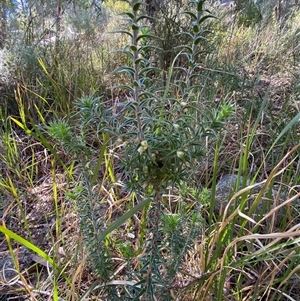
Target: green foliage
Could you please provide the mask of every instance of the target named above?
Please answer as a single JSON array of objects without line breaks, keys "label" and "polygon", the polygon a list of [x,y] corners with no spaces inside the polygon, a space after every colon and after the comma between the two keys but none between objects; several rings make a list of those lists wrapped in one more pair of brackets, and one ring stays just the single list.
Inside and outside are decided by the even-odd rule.
[{"label": "green foliage", "polygon": [[[296,21],[281,28],[270,26],[269,31],[262,30],[256,16],[260,8],[242,0],[237,2],[239,11],[233,20],[244,26],[234,30],[234,24],[214,25],[216,21],[203,1],[171,1],[157,5],[150,18],[146,13],[144,2],[130,1],[117,7],[130,7],[123,15],[128,23],[118,30],[122,47],[110,61],[106,61],[114,43],[96,33],[102,25],[98,11],[88,14],[91,1],[81,2],[76,11],[66,11],[68,22],[85,34],[74,41],[60,41],[58,49],[54,44],[35,48],[35,28],[28,28],[25,49],[15,57],[24,63],[17,74],[24,84],[16,91],[20,115],[8,118],[1,111],[0,164],[1,171],[0,186],[4,211],[10,204],[16,204],[21,217],[21,224],[29,234],[31,225],[27,220],[27,209],[23,208],[28,189],[39,184],[42,178],[37,172],[38,152],[22,140],[26,135],[48,155],[45,161],[51,162],[50,174],[54,178],[61,165],[69,177],[63,185],[62,201],[58,200],[58,183],[53,183],[53,199],[55,207],[55,240],[66,215],[65,208],[76,209],[81,236],[75,244],[83,237],[84,251],[94,272],[88,274],[98,278],[80,298],[83,288],[78,286],[76,297],[77,276],[86,274],[72,257],[61,270],[59,262],[65,258],[60,252],[47,255],[30,243],[2,227],[1,231],[38,253],[56,267],[58,272],[74,268],[74,279],[67,279],[66,299],[87,300],[92,298],[107,300],[239,300],[252,299],[289,300],[297,297],[290,279],[297,276],[299,232],[293,226],[299,224],[297,155],[299,150],[297,99],[299,85],[286,90],[290,95],[271,95],[273,87],[261,89],[260,84],[274,70],[288,70],[293,57],[293,71],[298,65],[297,47],[298,25]],[[226,173],[237,174],[237,181],[224,203],[230,205],[225,211],[217,212],[219,188],[229,187],[227,182],[219,183],[219,178]],[[279,96],[286,99],[279,113],[272,108]],[[273,200],[282,198],[286,205],[281,208],[274,208]],[[54,279],[54,293],[58,296],[60,277]],[[297,82],[298,74],[288,77]],[[88,38],[101,40],[97,45]],[[119,67],[109,76],[112,66]],[[45,3],[49,8],[57,2]],[[24,155],[30,149],[30,159]],[[115,9],[114,0],[108,4]],[[82,281],[85,290],[89,283]],[[95,52],[100,61],[94,60]]]},{"label": "green foliage", "polygon": [[236,6],[237,16],[236,15],[238,27],[239,26],[250,26],[258,24],[262,19],[262,13],[259,5],[254,3],[254,1],[244,0],[239,0],[241,1],[237,1],[237,8]]},{"label": "green foliage", "polygon": [[50,122],[46,129],[47,133],[54,139],[62,145],[68,152],[77,154],[79,157],[83,155],[85,155],[86,156],[90,154],[89,148],[85,145],[85,141],[84,132],[81,132],[80,135],[77,135],[72,132],[72,129],[69,124],[64,121],[53,121],[55,122]]},{"label": "green foliage", "polygon": [[[133,65],[119,68],[116,72],[125,72],[131,76],[131,85],[123,86],[131,94],[132,100],[128,103],[126,115],[124,115],[124,122],[120,127],[118,135],[126,144],[124,166],[131,180],[131,189],[137,189],[138,185],[155,186],[164,184],[168,185],[178,183],[187,176],[185,166],[193,164],[195,159],[199,159],[203,154],[203,138],[211,135],[220,128],[227,117],[231,115],[232,109],[230,104],[221,105],[216,111],[212,110],[207,119],[198,105],[197,95],[199,88],[199,81],[197,73],[199,66],[197,62],[198,46],[202,37],[202,31],[194,29],[200,27],[205,20],[213,16],[207,15],[202,8],[203,4],[200,0],[196,13],[189,11],[185,12],[192,18],[194,34],[180,33],[190,37],[190,46],[181,46],[182,52],[177,55],[169,69],[166,87],[158,87],[154,90],[148,74],[152,69],[154,74],[157,70],[142,56],[149,47],[145,43],[138,47],[140,40],[153,39],[152,35],[146,34],[143,25],[139,26],[138,22],[143,18],[138,16],[136,11],[126,13],[131,19],[133,33],[125,32],[132,40],[132,44],[126,48],[126,54],[133,60]],[[187,68],[180,68],[183,73],[183,78],[171,84],[171,80],[175,69],[174,64],[179,56],[185,57],[187,61]],[[174,96],[177,88],[180,94]]]},{"label": "green foliage", "polygon": [[[74,5],[69,2],[60,4],[55,0],[42,3],[25,3],[14,7],[7,20],[7,27],[10,31],[6,42],[12,63],[11,74],[14,80],[10,79],[12,87],[17,82],[20,86],[21,95],[25,103],[27,120],[31,118],[38,122],[38,116],[34,116],[36,108],[47,119],[49,115],[70,115],[73,108],[73,102],[84,94],[94,92],[103,88],[102,79],[104,70],[99,70],[106,54],[105,47],[101,44],[102,48],[96,49],[95,45],[99,39],[99,31],[103,29],[103,25],[109,21],[106,10],[96,1],[89,3],[85,1],[78,1]],[[16,113],[12,111],[8,113]]]},{"label": "green foliage", "polygon": [[[191,32],[180,32],[188,38],[189,44],[182,46],[170,66],[165,86],[151,77],[159,71],[152,63],[150,49],[154,46],[157,39],[153,34],[149,26],[145,26],[143,21],[147,16],[139,14],[141,5],[138,1],[131,1],[131,10],[124,13],[128,20],[131,29],[118,31],[130,38],[130,43],[122,51],[132,64],[119,67],[114,74],[127,74],[129,83],[115,88],[126,90],[129,100],[119,108],[114,108],[100,98],[92,96],[84,96],[76,102],[77,111],[75,114],[76,120],[80,122],[74,129],[64,122],[52,122],[47,128],[47,133],[74,154],[84,167],[82,189],[76,199],[81,221],[81,230],[86,240],[95,269],[104,281],[110,278],[110,235],[125,221],[144,207],[148,222],[141,225],[147,228],[144,240],[141,236],[140,243],[144,254],[140,259],[141,269],[138,273],[141,289],[138,294],[142,294],[153,300],[157,294],[162,294],[166,300],[171,296],[166,292],[187,251],[192,245],[193,240],[200,231],[194,214],[183,211],[178,216],[164,214],[161,196],[170,185],[178,187],[191,179],[190,168],[198,162],[204,154],[204,142],[207,137],[216,136],[234,109],[230,103],[221,103],[217,108],[201,106],[199,89],[201,80],[198,74],[199,66],[198,60],[204,33],[201,28],[206,20],[213,17],[203,7],[204,1],[194,1],[191,9],[185,12],[192,22]],[[95,172],[88,167],[89,154],[86,147],[88,137],[95,136],[105,150],[103,135],[110,135],[107,141],[114,149],[118,149],[119,166],[127,177],[125,183],[128,190],[136,195],[139,203],[106,229],[106,219],[100,213],[105,205],[96,201],[101,195],[92,189],[94,183],[91,179],[95,179]],[[172,80],[176,70],[175,63],[180,56],[187,62],[186,67],[181,67],[181,79]],[[133,255],[127,244],[119,244],[119,250],[129,260]],[[161,274],[160,266],[168,261],[169,270],[166,275]],[[162,257],[162,248],[169,255]],[[147,208],[151,200],[151,206]],[[141,233],[145,232],[141,227]]]}]

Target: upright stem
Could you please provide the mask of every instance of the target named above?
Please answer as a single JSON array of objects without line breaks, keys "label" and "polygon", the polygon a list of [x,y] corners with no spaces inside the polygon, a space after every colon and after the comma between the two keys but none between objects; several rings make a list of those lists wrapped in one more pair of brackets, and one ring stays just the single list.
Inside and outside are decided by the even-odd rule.
[{"label": "upright stem", "polygon": [[146,278],[146,292],[151,292],[153,288],[152,289],[153,283],[153,275],[155,268],[157,265],[157,260],[159,257],[158,244],[159,246],[159,227],[160,223],[161,205],[161,199],[162,197],[159,186],[156,190],[155,195],[153,198],[152,206],[153,208],[153,212],[152,209],[149,215],[149,230],[152,234],[152,237],[148,252],[149,256],[149,263]]},{"label": "upright stem", "polygon": [[[139,69],[140,71],[138,59],[139,57],[138,45],[137,40],[139,32],[139,27],[137,24],[137,11],[133,11],[134,15],[132,27],[133,31],[132,45],[135,46],[135,50],[133,52],[133,57],[134,79],[134,94],[133,96],[136,103],[135,108],[135,112],[137,121],[138,131],[138,137],[139,141],[143,141],[144,137],[142,130],[141,117],[141,111],[139,95]],[[132,7],[139,1],[137,0],[131,0],[133,1],[132,6]]]}]

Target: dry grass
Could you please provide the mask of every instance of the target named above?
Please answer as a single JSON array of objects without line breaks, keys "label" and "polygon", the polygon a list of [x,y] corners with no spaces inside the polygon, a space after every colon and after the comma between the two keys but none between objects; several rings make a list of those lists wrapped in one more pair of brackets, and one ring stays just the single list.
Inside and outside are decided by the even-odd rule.
[{"label": "dry grass", "polygon": [[[299,87],[297,81],[299,74],[299,45],[293,42],[298,30],[299,14],[295,14],[285,31],[271,25],[263,31],[246,27],[223,29],[215,38],[216,42],[220,41],[216,63],[232,72],[237,71],[238,86],[227,86],[226,72],[213,85],[214,96],[225,93],[232,95],[236,113],[222,133],[218,148],[214,140],[206,141],[207,156],[198,165],[199,173],[197,181],[189,183],[187,193],[176,187],[162,196],[162,210],[166,216],[180,215],[183,205],[187,211],[198,215],[199,234],[192,247],[181,257],[180,268],[168,286],[172,300],[299,300],[300,281],[299,276],[299,209],[297,205],[299,194],[298,154],[299,132],[292,127],[281,136],[276,145],[272,145],[285,129],[291,119],[299,113]],[[70,154],[56,146],[56,152],[68,168],[62,167],[39,140],[9,127],[1,133],[0,166],[1,170],[0,181],[1,213],[2,227],[6,227],[36,245],[52,258],[59,269],[52,266],[43,258],[3,235],[0,247],[0,292],[8,300],[15,298],[22,300],[108,300],[104,287],[118,285],[120,295],[134,284],[140,281],[141,260],[147,253],[146,240],[151,238],[151,232],[145,231],[145,211],[135,214],[110,235],[106,242],[112,254],[112,276],[108,283],[104,284],[94,270],[80,226],[79,202],[90,200],[74,198],[74,191],[84,186],[86,166],[78,164]],[[97,213],[104,221],[105,226],[110,225],[138,202],[143,196],[132,197],[122,184],[127,180],[118,168],[112,169],[118,183],[112,183],[106,164],[102,164],[96,183],[91,189],[97,201]],[[260,182],[260,188],[249,196],[252,183],[239,187],[228,203],[243,204],[242,208],[228,206],[222,214],[213,218],[209,216],[209,197],[203,204],[203,188],[212,189],[212,178],[219,179],[222,174],[233,174],[242,173],[256,183]],[[101,81],[114,104],[127,95],[114,95],[111,88],[117,79],[108,73],[125,61],[120,55],[112,56],[109,51],[122,46],[127,42],[112,35],[107,36],[107,32],[120,26],[120,19],[112,19],[104,33],[100,33],[93,60],[99,64],[94,68],[103,74]],[[263,216],[253,215],[252,206],[257,207],[259,202],[266,202],[269,198],[270,208],[261,209]],[[175,259],[165,256],[166,263],[160,266],[162,276],[167,275],[169,266]],[[95,164],[99,150],[91,146],[93,155],[88,159],[91,165]],[[265,195],[268,189],[286,192],[283,197],[279,194]],[[281,207],[285,208],[285,215],[278,220],[276,216]],[[258,114],[264,99],[268,99],[266,109]],[[119,77],[116,81],[125,83],[128,79]],[[183,228],[183,236],[188,235],[190,229]],[[118,156],[113,159],[113,167],[117,166]],[[218,163],[215,167],[214,154],[217,154]],[[165,255],[167,249],[161,248],[160,253]],[[106,156],[112,158],[113,150]]]}]

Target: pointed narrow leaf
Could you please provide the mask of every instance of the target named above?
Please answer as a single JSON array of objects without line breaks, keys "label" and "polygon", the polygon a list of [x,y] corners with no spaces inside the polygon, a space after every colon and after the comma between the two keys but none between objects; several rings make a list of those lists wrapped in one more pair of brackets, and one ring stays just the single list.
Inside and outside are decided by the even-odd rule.
[{"label": "pointed narrow leaf", "polygon": [[147,63],[147,60],[144,58],[141,57],[135,60],[135,64],[138,65],[142,63]]},{"label": "pointed narrow leaf", "polygon": [[137,37],[137,41],[141,40],[139,39],[145,39],[143,38],[150,39],[160,39],[159,37],[152,34],[142,34]]},{"label": "pointed narrow leaf", "polygon": [[134,12],[138,11],[142,3],[141,2],[137,2],[133,5],[133,9],[132,7],[133,11],[136,11]]},{"label": "pointed narrow leaf", "polygon": [[198,22],[199,25],[203,23],[206,19],[213,18],[218,19],[218,18],[212,15],[207,15],[203,17],[202,17]]},{"label": "pointed narrow leaf", "polygon": [[135,52],[136,50],[137,52],[137,46],[133,45],[130,45],[130,49]]},{"label": "pointed narrow leaf", "polygon": [[[181,70],[180,71],[184,73],[182,74],[187,74],[188,70],[186,68],[182,67],[175,67],[174,69],[177,71]],[[184,83],[183,81],[182,83]],[[178,88],[180,88],[179,86]]]},{"label": "pointed narrow leaf", "polygon": [[133,68],[127,66],[124,66],[120,67],[113,71],[114,74],[119,73],[120,73],[124,72],[128,74],[133,78],[134,76],[134,72],[135,72]]},{"label": "pointed narrow leaf", "polygon": [[190,16],[191,16],[192,19],[197,20],[197,18],[196,14],[192,13],[194,12],[187,11],[182,12]]},{"label": "pointed narrow leaf", "polygon": [[[208,55],[208,51],[204,50],[199,50],[201,51],[197,51],[195,54],[195,57],[203,55],[204,57],[207,53]],[[233,75],[232,73],[231,75]]]},{"label": "pointed narrow leaf", "polygon": [[104,137],[103,141],[103,145],[99,154],[98,159],[97,159],[95,168],[93,170],[93,176],[91,180],[91,184],[92,184],[96,183],[98,175],[99,175],[99,171],[101,167],[102,162],[106,161],[104,160],[105,152],[107,151],[107,147],[109,140],[109,134],[105,133],[103,133],[103,137]]},{"label": "pointed narrow leaf", "polygon": [[19,121],[13,117],[10,116],[10,119],[14,122],[22,129],[27,133],[28,129],[26,125],[24,125]]},{"label": "pointed narrow leaf", "polygon": [[202,36],[199,36],[199,37],[195,39],[194,44],[197,45],[202,41],[205,41],[207,39]]},{"label": "pointed narrow leaf", "polygon": [[138,81],[134,80],[133,82],[133,86],[136,87],[140,87],[140,83]]},{"label": "pointed narrow leaf", "polygon": [[140,16],[136,19],[137,21],[138,22],[144,19],[146,19],[154,21],[156,19],[147,15],[142,15]]},{"label": "pointed narrow leaf", "polygon": [[204,0],[200,0],[198,3],[197,7],[197,11],[200,12],[204,9],[203,8]]},{"label": "pointed narrow leaf", "polygon": [[130,91],[132,94],[134,91],[134,90],[131,86],[127,85],[117,85],[112,87],[115,89],[124,89]]},{"label": "pointed narrow leaf", "polygon": [[134,30],[138,30],[140,28],[138,24],[134,23],[133,23],[131,27],[133,31]]},{"label": "pointed narrow leaf", "polygon": [[193,31],[194,33],[198,33],[200,30],[198,25],[194,25],[193,27]]},{"label": "pointed narrow leaf", "polygon": [[[192,41],[194,37],[192,33],[184,32],[180,33],[179,32],[178,36],[188,36]],[[184,47],[182,46],[178,46],[175,48]],[[176,34],[175,36],[177,36]]]},{"label": "pointed narrow leaf", "polygon": [[152,71],[153,72],[160,72],[161,70],[159,68],[151,66],[147,67],[141,68],[139,72],[141,73],[139,74],[141,74]]},{"label": "pointed narrow leaf", "polygon": [[274,147],[283,136],[296,124],[298,124],[299,127],[300,115],[300,111],[284,128],[281,132],[277,137],[271,146],[268,152],[267,153],[266,157],[270,154]]},{"label": "pointed narrow leaf", "polygon": [[123,12],[119,15],[126,15],[130,17],[130,19],[134,19],[134,14],[132,12],[128,11],[124,12]]},{"label": "pointed narrow leaf", "polygon": [[58,269],[57,265],[55,263],[52,258],[48,256],[48,255],[39,248],[27,240],[10,230],[5,227],[0,225],[0,232],[1,232],[6,235],[10,238],[18,242],[29,249],[36,253],[41,257],[51,264],[51,265],[57,269]]},{"label": "pointed narrow leaf", "polygon": [[117,31],[112,31],[108,33],[117,33],[126,34],[130,36],[131,37],[133,37],[132,33],[128,31],[124,30],[115,30]]},{"label": "pointed narrow leaf", "polygon": [[154,50],[160,51],[162,50],[158,47],[151,45],[145,45],[141,46],[138,50],[139,52],[143,51],[147,51]]},{"label": "pointed narrow leaf", "polygon": [[189,58],[192,53],[193,55],[193,51],[192,47],[191,47],[187,45],[186,47],[185,45],[185,50],[188,51],[184,54],[187,55],[187,53]]},{"label": "pointed narrow leaf", "polygon": [[128,55],[132,60],[133,56],[133,53],[125,49],[122,49],[118,50],[112,51],[112,53],[120,53]]},{"label": "pointed narrow leaf", "polygon": [[202,37],[203,36],[210,33],[212,34],[213,32],[210,30],[203,30],[201,33]]}]

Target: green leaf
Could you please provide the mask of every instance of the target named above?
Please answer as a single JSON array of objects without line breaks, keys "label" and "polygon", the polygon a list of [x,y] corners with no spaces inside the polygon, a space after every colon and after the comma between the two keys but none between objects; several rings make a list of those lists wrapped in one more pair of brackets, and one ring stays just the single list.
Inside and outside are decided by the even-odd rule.
[{"label": "green leaf", "polygon": [[[153,200],[149,198],[147,198],[138,204],[133,208],[123,215],[100,234],[97,238],[96,242],[98,242],[105,239],[107,235],[108,235],[113,231],[118,228],[130,218],[139,211],[143,209],[146,206]],[[95,243],[91,243],[88,248],[92,248],[93,247]]]},{"label": "green leaf", "polygon": [[210,18],[215,18],[216,19],[218,18],[212,15],[205,15],[207,16],[203,16],[198,22],[199,26],[201,24],[206,20]]},{"label": "green leaf", "polygon": [[203,11],[203,5],[205,1],[206,0],[200,0],[197,5],[197,11],[199,12]]},{"label": "green leaf", "polygon": [[117,31],[112,31],[108,33],[119,33],[129,35],[132,39],[133,37],[132,33],[126,30],[115,30]]},{"label": "green leaf", "polygon": [[[200,75],[201,70],[201,66],[200,66],[197,64],[194,69],[199,66],[200,71],[199,69],[198,72],[196,74],[192,74],[190,77],[190,80],[198,78]],[[189,88],[191,89],[199,89],[199,88],[201,89],[200,85],[196,84],[198,85],[194,85]]]},{"label": "green leaf", "polygon": [[142,15],[140,16],[135,20],[138,22],[144,19],[146,19],[154,21],[156,19],[147,15]]},{"label": "green leaf", "polygon": [[193,54],[193,50],[191,46],[187,45],[185,47],[185,51],[186,49],[188,51],[188,55],[187,53],[182,53],[187,56],[189,60],[190,54]]},{"label": "green leaf", "polygon": [[153,50],[162,51],[162,49],[153,45],[142,45],[138,50],[139,52],[144,51],[148,51]]},{"label": "green leaf", "polygon": [[134,77],[135,70],[132,68],[127,66],[123,66],[121,67],[120,67],[113,71],[113,74],[121,73],[125,73],[129,74],[131,78],[135,78]]},{"label": "green leaf", "polygon": [[[179,33],[178,36],[184,36],[182,35],[187,36],[188,36],[192,41],[194,37],[192,33],[186,32],[181,32],[183,33]],[[177,46],[176,48],[183,48],[185,45],[181,46]]]},{"label": "green leaf", "polygon": [[27,125],[25,124],[20,123],[20,122],[12,117],[10,117],[14,122],[24,130],[25,130],[26,133],[30,135],[38,141],[42,143],[42,145],[52,153],[54,157],[60,164],[64,169],[66,171],[68,171],[68,169],[58,154],[55,150],[51,145],[47,139],[41,132],[37,126],[35,124],[33,120],[31,120],[31,124],[33,128],[34,131],[28,129]]},{"label": "green leaf", "polygon": [[132,30],[139,30],[140,26],[138,24],[134,23],[131,25]]},{"label": "green leaf", "polygon": [[10,116],[10,119],[14,122],[22,129],[28,134],[29,134],[32,132],[27,128],[28,127],[16,119]]},{"label": "green leaf", "polygon": [[159,37],[155,35],[148,33],[146,34],[142,34],[138,36],[136,40],[139,41],[141,39],[159,39]]},{"label": "green leaf", "polygon": [[107,147],[109,140],[109,134],[105,133],[103,133],[103,144],[97,160],[95,168],[93,170],[93,176],[91,180],[91,184],[97,183],[96,182],[98,177],[99,171],[101,167],[102,162],[106,161],[104,159],[105,154],[107,151]]},{"label": "green leaf", "polygon": [[202,41],[208,40],[204,37],[202,36],[197,37],[194,41],[194,44],[197,45]]},{"label": "green leaf", "polygon": [[136,58],[135,63],[136,65],[140,65],[142,63],[147,63],[147,60],[145,58],[141,57],[137,59]]},{"label": "green leaf", "polygon": [[267,151],[266,157],[272,152],[274,147],[281,138],[296,124],[298,124],[299,127],[300,115],[300,111],[284,128],[275,140],[271,146],[268,152]]},{"label": "green leaf", "polygon": [[134,19],[134,14],[132,12],[128,11],[124,12],[123,12],[119,15],[127,15],[130,19]]},{"label": "green leaf", "polygon": [[134,90],[131,86],[127,85],[115,85],[117,86],[113,86],[113,88],[118,89],[125,89],[131,92],[132,93],[134,93]]},{"label": "green leaf", "polygon": [[137,52],[137,46],[133,45],[130,45],[130,49],[135,52],[136,50]]},{"label": "green leaf", "polygon": [[193,27],[193,31],[194,33],[198,33],[200,31],[199,26],[195,24]]},{"label": "green leaf", "polygon": [[226,120],[227,118],[231,116],[233,112],[233,108],[232,104],[222,104],[218,110],[217,114],[217,118],[216,119],[221,122]]},{"label": "green leaf", "polygon": [[[184,95],[183,93],[183,99],[185,100],[189,98],[189,94],[187,91]],[[188,87],[187,88],[187,83],[183,82],[182,83],[182,87],[183,89],[187,89]]]},{"label": "green leaf", "polygon": [[132,8],[134,12],[138,11],[142,3],[140,2],[136,2],[133,6]]},{"label": "green leaf", "polygon": [[10,238],[13,239],[29,249],[36,253],[50,264],[57,269],[59,269],[58,268],[53,259],[50,257],[44,252],[39,248],[27,240],[10,230],[5,227],[0,225],[0,231]]},{"label": "green leaf", "polygon": [[155,72],[160,72],[161,70],[159,68],[151,66],[147,67],[145,67],[140,69],[139,73],[141,74],[152,71]]},{"label": "green leaf", "polygon": [[[207,53],[207,51],[205,50],[201,50],[197,51],[194,55],[196,57],[203,55],[204,57]],[[205,37],[204,40],[206,40]],[[197,65],[200,66],[202,65]],[[233,75],[235,74],[230,74]]]},{"label": "green leaf", "polygon": [[192,13],[194,12],[188,11],[184,11],[183,13],[187,14],[187,15],[191,16],[192,19],[197,20],[197,18],[196,14]]},{"label": "green leaf", "polygon": [[195,61],[191,60],[188,62],[188,67],[190,68],[194,68],[196,64]]},{"label": "green leaf", "polygon": [[[150,98],[153,99],[157,100],[158,102],[159,98],[157,95],[156,95],[148,91],[145,91],[141,93],[140,94],[141,97],[145,97],[145,98],[144,102],[148,101]],[[143,102],[142,100],[141,105]]]},{"label": "green leaf", "polygon": [[134,58],[133,57],[133,53],[132,52],[125,49],[120,49],[112,52],[113,53],[121,53],[129,56],[130,59]]}]

